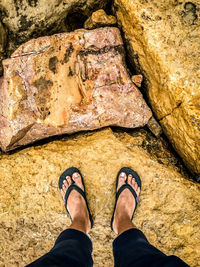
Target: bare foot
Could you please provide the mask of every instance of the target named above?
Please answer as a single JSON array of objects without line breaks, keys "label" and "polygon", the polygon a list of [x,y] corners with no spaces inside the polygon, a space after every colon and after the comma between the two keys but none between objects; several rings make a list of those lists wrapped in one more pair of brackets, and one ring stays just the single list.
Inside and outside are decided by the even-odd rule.
[{"label": "bare foot", "polygon": [[[125,189],[120,195],[118,199],[117,204],[115,211],[113,223],[113,229],[115,233],[119,234],[121,234],[119,233],[124,231],[120,229],[124,229],[134,227],[134,226],[131,221],[131,218],[136,205],[135,200],[135,199],[129,189]],[[140,193],[140,189],[137,184],[135,180],[132,176],[133,175],[128,175],[128,179],[127,182],[135,191],[138,197]],[[122,172],[121,172],[119,177],[117,191],[118,191],[120,187],[124,184],[127,178],[127,177],[126,173]]]},{"label": "bare foot", "polygon": [[[79,229],[80,227],[83,228],[83,232],[88,233],[90,233],[89,232],[91,228],[91,221],[90,223],[89,215],[85,200],[84,199],[80,193],[75,190],[72,190],[69,195],[69,196],[67,200],[67,208],[71,216],[72,220],[72,224],[70,228],[75,228]],[[72,183],[72,180],[73,178],[73,180],[78,187],[80,187],[84,192],[84,188],[82,183],[80,174],[76,172],[72,174],[72,179],[71,178],[70,176],[67,176],[63,183],[62,189],[60,190],[63,198],[65,201],[65,195],[68,188]],[[78,227],[73,227],[73,225],[78,225]]]}]

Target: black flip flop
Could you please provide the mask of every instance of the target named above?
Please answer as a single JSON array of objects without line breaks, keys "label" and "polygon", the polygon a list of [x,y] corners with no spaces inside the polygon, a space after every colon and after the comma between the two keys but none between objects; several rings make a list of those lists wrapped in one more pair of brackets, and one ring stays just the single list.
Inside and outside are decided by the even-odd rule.
[{"label": "black flip flop", "polygon": [[[86,203],[87,209],[88,209],[89,217],[91,224],[91,229],[93,226],[93,221],[88,205],[85,193],[85,188],[83,178],[80,171],[76,168],[75,167],[71,167],[71,168],[66,169],[61,175],[59,179],[59,189],[62,189],[63,182],[66,178],[66,176],[70,176],[72,180],[72,183],[68,188],[65,195],[65,206],[66,210],[69,215],[71,219],[72,220],[71,216],[67,208],[67,202],[69,195],[72,190],[75,190],[80,193],[83,197]],[[84,192],[79,186],[78,187],[75,183],[72,178],[72,175],[76,172],[80,174],[82,183],[84,188]]]},{"label": "black flip flop", "polygon": [[127,188],[129,189],[135,199],[135,208],[132,215],[131,220],[133,219],[133,216],[137,207],[138,202],[138,198],[136,193],[134,189],[127,183],[128,176],[130,173],[135,180],[138,186],[141,190],[141,180],[138,174],[133,170],[127,167],[122,167],[124,168],[121,168],[117,175],[116,184],[116,191],[117,189],[119,180],[119,176],[122,172],[126,173],[127,177],[127,178],[124,185],[122,185],[116,193],[116,198],[114,210],[111,221],[111,227],[112,231],[114,231],[112,226],[113,224],[114,216],[117,203],[119,197],[122,192]]}]

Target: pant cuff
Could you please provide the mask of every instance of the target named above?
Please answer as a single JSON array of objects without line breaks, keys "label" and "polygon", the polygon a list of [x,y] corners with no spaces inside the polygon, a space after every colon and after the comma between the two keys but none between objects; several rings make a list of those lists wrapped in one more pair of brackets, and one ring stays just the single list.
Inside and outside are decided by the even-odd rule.
[{"label": "pant cuff", "polygon": [[82,247],[87,247],[90,251],[91,253],[92,251],[92,243],[90,239],[87,235],[82,232],[78,230],[72,229],[67,229],[62,232],[61,233],[58,237],[53,248],[58,247],[61,242],[66,240],[68,239],[72,239],[77,240],[84,246]]},{"label": "pant cuff", "polygon": [[138,242],[139,241],[141,241],[149,243],[147,239],[143,233],[143,232],[136,228],[132,228],[126,231],[125,231],[116,238],[113,242],[113,249],[115,250],[120,246],[126,245],[128,241],[132,240],[132,241],[134,240]]}]

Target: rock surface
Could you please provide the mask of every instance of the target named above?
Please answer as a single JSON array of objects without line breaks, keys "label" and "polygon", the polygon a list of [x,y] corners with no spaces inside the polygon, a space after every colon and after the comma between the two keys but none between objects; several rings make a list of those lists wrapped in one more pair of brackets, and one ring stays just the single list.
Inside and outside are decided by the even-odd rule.
[{"label": "rock surface", "polygon": [[143,76],[141,74],[139,75],[133,75],[131,78],[131,79],[133,82],[133,84],[134,82],[137,87],[141,87],[141,84],[143,80]]},{"label": "rock surface", "polygon": [[165,133],[176,150],[193,173],[200,174],[200,144],[199,140],[200,136],[200,63],[200,45],[200,10],[199,1],[195,0],[191,2],[163,0],[158,2],[157,0],[149,1],[137,0],[133,1],[129,0],[114,0],[115,10],[118,20],[124,32],[129,52],[130,62],[134,62],[134,65],[141,74],[142,71],[149,89],[148,94],[152,108],[164,130]]},{"label": "rock surface", "polygon": [[4,57],[6,43],[7,41],[7,34],[5,29],[0,20],[0,76],[1,76],[3,72],[2,61]]},{"label": "rock surface", "polygon": [[116,24],[117,22],[116,18],[115,17],[111,15],[107,15],[103,9],[101,9],[94,12],[92,13],[91,17],[90,17],[86,20],[84,24],[84,28],[88,29],[92,29],[104,26],[112,26]]},{"label": "rock surface", "polygon": [[[200,227],[200,185],[185,179],[184,175],[179,173],[172,163],[174,159],[170,152],[163,147],[156,148],[150,138],[144,138],[145,132],[139,132],[135,131],[131,134],[112,132],[109,128],[97,132],[73,135],[62,140],[49,143],[42,146],[31,147],[10,155],[1,155],[0,176],[0,193],[1,203],[0,232],[1,266],[24,266],[45,253],[52,247],[56,238],[60,232],[70,225],[70,220],[66,213],[58,188],[58,178],[62,171],[73,165],[81,169],[86,185],[86,191],[94,221],[94,227],[90,234],[94,247],[93,255],[95,266],[113,266],[112,250],[111,246],[113,238],[117,237],[111,231],[109,225],[114,206],[115,194],[115,182],[117,171],[123,166],[129,166],[135,169],[141,177],[143,185],[139,206],[134,217],[134,222],[146,235],[149,241],[168,255],[174,254],[180,257],[193,267],[200,266]],[[150,146],[151,152],[147,152]],[[157,152],[158,158],[154,156]],[[163,161],[158,162],[159,158]]]},{"label": "rock surface", "polygon": [[14,0],[1,0],[0,6],[2,21],[9,31],[9,43],[7,48],[8,52],[16,50],[16,46],[31,39],[32,38],[36,38],[40,36],[54,34],[59,32],[72,31],[78,28],[82,28],[85,20],[90,16],[92,12],[98,9],[106,7],[108,1],[106,0],[97,1],[93,0],[65,0],[61,1],[31,0],[22,0],[18,1]]},{"label": "rock surface", "polygon": [[119,30],[116,28],[106,27],[88,31],[83,29],[70,33],[65,33],[31,40],[18,48],[13,54],[11,58],[3,61],[4,69],[4,75],[0,92],[1,101],[0,106],[0,139],[1,147],[4,151],[13,149],[19,146],[27,144],[46,137],[85,130],[91,130],[110,125],[132,128],[144,126],[152,115],[141,94],[131,80],[125,66],[123,45]]},{"label": "rock surface", "polygon": [[163,133],[162,128],[153,116],[152,116],[149,121],[148,120],[147,126],[152,133],[157,137],[158,137]]}]

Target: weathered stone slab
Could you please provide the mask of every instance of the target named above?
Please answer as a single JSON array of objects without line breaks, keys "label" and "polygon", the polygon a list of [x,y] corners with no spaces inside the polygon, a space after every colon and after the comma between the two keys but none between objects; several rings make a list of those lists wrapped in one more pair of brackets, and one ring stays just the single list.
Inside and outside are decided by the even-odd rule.
[{"label": "weathered stone slab", "polygon": [[200,92],[199,88],[200,82],[200,59],[200,16],[199,1],[195,0],[191,2],[185,1],[178,1],[162,0],[158,1],[124,0],[115,0],[114,5],[118,22],[122,27],[127,44],[130,60],[140,73],[142,73],[148,86],[148,95],[152,108],[164,131],[171,143],[182,158],[187,167],[198,177],[200,176]]},{"label": "weathered stone slab", "polygon": [[[79,134],[70,136],[64,140],[54,141],[42,146],[30,147],[11,155],[1,155],[0,188],[1,203],[0,230],[1,240],[0,244],[1,256],[1,266],[12,267],[25,266],[46,253],[52,248],[58,235],[71,224],[70,219],[66,212],[58,187],[58,178],[65,169],[72,166],[78,167],[83,175],[89,207],[94,220],[94,227],[90,233],[93,244],[94,267],[103,267],[114,266],[112,252],[112,243],[116,235],[110,230],[110,223],[115,201],[116,176],[119,169],[124,166],[129,166],[139,173],[142,181],[142,189],[137,210],[133,220],[137,227],[142,230],[152,244],[168,255],[174,254],[182,259],[192,267],[200,266],[200,207],[200,184],[187,180],[185,176],[177,171],[177,162],[171,153],[161,141],[152,137],[144,131],[133,131],[132,135],[124,133],[117,134],[108,129],[104,129],[90,134]],[[7,181],[12,181],[12,185]]]},{"label": "weathered stone slab", "polygon": [[133,128],[135,127],[144,126],[152,115],[141,94],[131,80],[126,69],[124,62],[124,54],[123,45],[119,30],[116,28],[107,27],[88,31],[83,29],[70,33],[57,34],[49,37],[43,37],[29,41],[21,46],[14,52],[10,58],[3,61],[4,73],[0,93],[1,102],[0,105],[0,141],[1,147],[4,151],[13,149],[19,146],[27,144],[46,137],[85,130],[91,130],[110,125]]}]

